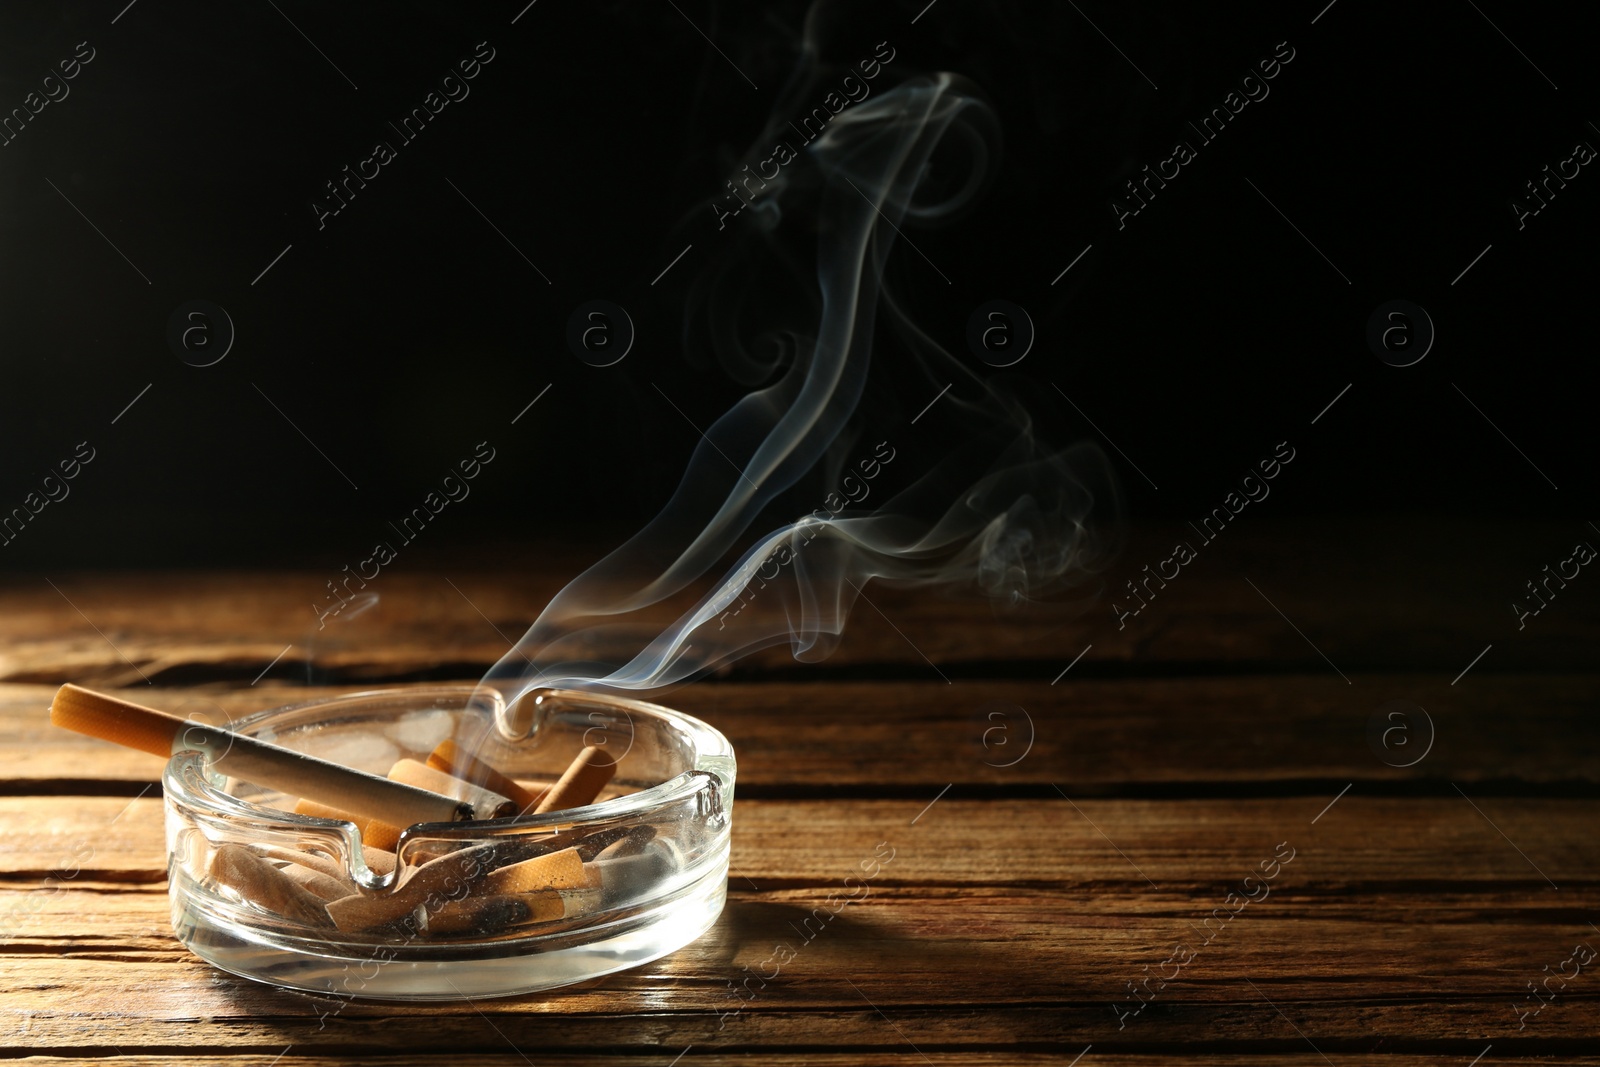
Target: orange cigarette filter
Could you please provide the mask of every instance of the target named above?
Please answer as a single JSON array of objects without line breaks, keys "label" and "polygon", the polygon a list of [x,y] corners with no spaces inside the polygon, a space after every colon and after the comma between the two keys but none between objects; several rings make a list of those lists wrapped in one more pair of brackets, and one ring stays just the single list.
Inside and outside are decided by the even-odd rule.
[{"label": "orange cigarette filter", "polygon": [[533,810],[547,792],[549,788],[529,789],[503,774],[490,764],[464,751],[452,739],[446,739],[437,746],[427,759],[427,766],[466,781],[478,784],[495,793],[505,796],[517,804],[519,812],[525,813]]},{"label": "orange cigarette filter", "polygon": [[517,814],[519,809],[516,803],[502,794],[436,769],[414,759],[405,758],[392,765],[387,778],[391,781],[439,795],[453,797],[470,805],[480,820],[506,817]]},{"label": "orange cigarette filter", "polygon": [[70,684],[62,686],[53,700],[50,711],[51,724],[165,758],[171,758],[180,731],[194,724],[169,714],[111,698]]},{"label": "orange cigarette filter", "polygon": [[401,830],[375,819],[364,819],[342,810],[302,798],[295,805],[294,811],[298,814],[338,821],[347,821],[355,824],[360,832],[362,844],[368,848],[392,853],[398,842]]},{"label": "orange cigarette filter", "polygon": [[343,766],[219,727],[192,721],[68,684],[59,689],[50,707],[52,724],[166,758],[183,747],[203,751],[217,772],[329,805],[363,817],[401,823],[446,822],[472,818],[492,818],[513,812],[514,804],[502,796],[474,788],[466,792],[467,799],[443,795]]},{"label": "orange cigarette filter", "polygon": [[[518,799],[488,783],[488,791],[456,775],[431,765],[406,757],[392,765],[388,776],[390,780],[443,795],[462,798],[471,797],[497,796],[512,804],[520,804]],[[302,798],[295,806],[295,813],[328,819],[354,822],[361,833],[363,843],[374,848],[392,851],[398,845],[401,829],[378,820],[364,820],[350,813]],[[502,801],[498,810],[503,813],[511,813],[508,804]],[[509,780],[504,780],[520,792],[526,792]]]},{"label": "orange cigarette filter", "polygon": [[569,848],[496,869],[487,874],[484,885],[487,892],[495,894],[525,894],[548,889],[572,889],[587,888],[597,885],[575,848]]},{"label": "orange cigarette filter", "polygon": [[542,814],[591,804],[616,773],[616,763],[601,747],[589,746],[583,749],[555,784],[536,806],[535,813]]}]

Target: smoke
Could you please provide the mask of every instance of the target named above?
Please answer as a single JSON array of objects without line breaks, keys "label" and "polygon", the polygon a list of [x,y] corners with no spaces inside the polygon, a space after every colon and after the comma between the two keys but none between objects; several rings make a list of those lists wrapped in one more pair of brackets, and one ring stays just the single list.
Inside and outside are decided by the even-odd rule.
[{"label": "smoke", "polygon": [[[798,659],[818,660],[833,648],[859,591],[874,579],[976,590],[1010,607],[1071,587],[1093,573],[1119,510],[1108,463],[1094,444],[1054,450],[1040,442],[1024,405],[1001,390],[996,372],[955,357],[920,329],[884,281],[890,257],[918,257],[901,233],[956,219],[982,194],[998,164],[999,124],[975,91],[949,74],[872,85],[871,95],[833,115],[813,137],[777,116],[732,171],[742,177],[781,142],[795,150],[774,177],[740,185],[751,197],[727,232],[723,259],[692,288],[685,342],[692,359],[714,360],[749,392],[706,429],[668,503],[646,526],[564,588],[483,681],[513,700],[536,686],[644,690],[670,685],[756,649],[787,642]],[[800,70],[785,88],[778,115],[803,114],[840,80],[837,71],[826,79],[809,44]],[[737,552],[737,560],[664,630],[652,605],[683,596]],[[947,386],[937,415],[910,426],[904,415]],[[875,358],[874,338],[892,333],[889,355]],[[766,532],[740,548],[763,515]],[[938,446],[937,461],[916,460]],[[902,486],[882,499],[883,484]]]}]

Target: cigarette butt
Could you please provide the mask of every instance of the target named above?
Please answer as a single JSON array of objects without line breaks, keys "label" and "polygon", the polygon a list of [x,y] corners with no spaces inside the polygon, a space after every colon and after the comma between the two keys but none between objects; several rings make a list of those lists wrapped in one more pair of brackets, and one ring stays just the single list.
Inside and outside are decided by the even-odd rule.
[{"label": "cigarette butt", "polygon": [[520,812],[521,806],[504,795],[414,759],[405,758],[398,761],[391,767],[388,778],[393,781],[459,799],[471,805],[477,819],[490,819],[514,815]]},{"label": "cigarette butt", "polygon": [[429,767],[480,786],[508,798],[516,804],[519,812],[529,811],[536,806],[549,787],[531,790],[500,772],[490,764],[464,751],[452,739],[446,739],[435,748],[426,761]]},{"label": "cigarette butt", "polygon": [[591,873],[582,860],[576,847],[563,850],[516,863],[491,871],[485,880],[485,890],[492,894],[524,894],[547,889],[575,889],[591,887],[595,884],[591,879]]},{"label": "cigarette butt", "polygon": [[[480,860],[485,870],[494,869],[553,854],[569,848],[577,851],[579,859],[585,863],[593,861],[604,848],[632,834],[643,833],[647,838],[655,834],[654,828],[647,826],[611,827],[600,831],[590,832],[574,830],[531,840],[514,837],[496,839],[471,848],[473,855]],[[436,858],[419,850],[415,858],[419,862]]]},{"label": "cigarette butt", "polygon": [[52,701],[50,716],[52,724],[170,759],[176,750],[202,751],[215,772],[337,807],[359,816],[409,825],[418,822],[442,822],[495,816],[477,810],[461,800],[376,776],[212,725],[192,721],[69,684],[61,686]]},{"label": "cigarette butt", "polygon": [[648,824],[641,824],[627,829],[625,836],[606,845],[593,858],[600,860],[611,860],[630,857],[643,853],[657,834],[655,827]]},{"label": "cigarette butt", "polygon": [[550,790],[552,783],[537,781],[529,779],[513,779],[514,783],[533,798],[533,802],[522,812],[526,814],[531,813],[538,803]]},{"label": "cigarette butt", "polygon": [[[560,844],[564,846],[569,845],[577,850],[580,859],[587,863],[593,861],[608,847],[636,832],[647,831],[651,836],[655,832],[653,827],[643,826],[639,827],[614,827],[579,836],[572,833],[562,835],[546,840],[548,845]],[[546,851],[557,851],[554,847]]]},{"label": "cigarette butt", "polygon": [[341,933],[353,933],[362,932],[394,922],[413,912],[423,902],[411,899],[409,906],[401,906],[402,900],[385,898],[372,898],[357,892],[326,903],[325,911]]},{"label": "cigarette butt", "polygon": [[372,821],[366,824],[362,834],[363,845],[393,853],[397,849],[401,831],[397,828],[376,821]]},{"label": "cigarette butt", "polygon": [[630,905],[651,894],[658,893],[664,881],[672,877],[679,868],[672,849],[666,840],[646,839],[643,845],[635,848],[636,841],[626,839],[603,851],[591,868],[599,876],[604,906],[611,907]]},{"label": "cigarette butt", "polygon": [[284,876],[323,901],[337,899],[350,894],[355,889],[354,885],[297,863],[291,863],[280,869]]},{"label": "cigarette butt", "polygon": [[[533,903],[522,897],[511,895],[472,896],[455,902],[449,901],[423,913],[423,930],[429,936],[446,936],[465,933],[485,933],[538,920]],[[559,901],[555,910],[560,914]]]},{"label": "cigarette butt", "polygon": [[403,885],[391,891],[382,893],[356,893],[328,902],[326,909],[335,926],[342,932],[358,932],[401,920],[425,905],[436,908],[451,900],[464,899],[486,869],[479,849],[465,849],[423,864]]},{"label": "cigarette butt", "polygon": [[347,821],[355,823],[358,827],[363,826],[368,820],[362,818],[324,804],[304,798],[299,798],[292,809],[294,813],[313,817],[339,821]]},{"label": "cigarette butt", "polygon": [[581,916],[593,910],[598,901],[596,890],[586,888],[570,890],[543,890],[531,893],[505,894],[472,897],[447,903],[424,914],[424,930],[430,936],[447,936],[465,933],[488,934],[502,929]]},{"label": "cigarette butt", "polygon": [[391,850],[382,849],[374,846],[364,845],[362,851],[364,861],[369,870],[378,875],[388,875],[396,869],[398,863],[396,854]]},{"label": "cigarette butt", "polygon": [[[340,882],[349,881],[350,875],[338,861],[322,853],[269,846],[263,852],[268,858],[303,866]],[[367,868],[376,874],[386,875],[395,870],[398,859],[394,853],[364,846],[363,855]]]},{"label": "cigarette butt", "polygon": [[559,918],[576,918],[597,910],[602,902],[602,893],[597,884],[585,888],[570,890],[558,890],[555,894],[563,907],[560,915],[548,915],[538,921],[549,921]]},{"label": "cigarette butt", "polygon": [[364,847],[392,852],[398,842],[400,830],[375,819],[364,819],[347,812],[310,800],[302,798],[295,804],[294,813],[332,820],[353,822],[357,827]]},{"label": "cigarette butt", "polygon": [[313,925],[326,926],[331,918],[322,900],[244,845],[223,844],[214,851],[207,872],[213,880],[234,890],[246,901],[279,915]]},{"label": "cigarette butt", "polygon": [[[648,838],[655,833],[652,827],[616,828],[583,837],[576,844],[490,870],[496,863],[536,846],[514,841],[488,843],[452,853],[423,864],[400,888],[385,894],[353,893],[326,903],[327,914],[342,933],[362,932],[416,918],[420,932],[441,936],[471,930],[513,926],[587,914],[602,904],[600,870],[584,860],[631,834]],[[472,901],[512,898],[524,901],[522,911],[512,904],[474,905]]]},{"label": "cigarette butt", "polygon": [[[475,896],[537,895],[551,889],[572,894],[598,885],[596,870],[586,864],[605,848],[632,835],[647,839],[655,835],[653,826],[616,827],[588,834],[568,833],[556,835],[537,843],[507,838],[456,851],[421,864],[403,884],[389,893],[356,892],[328,903],[327,910],[335,925],[343,932],[360,932],[404,920],[420,907],[434,915],[446,905]],[[286,857],[337,877],[345,877],[333,860],[286,850],[273,850],[274,857]],[[394,869],[393,854],[383,853],[388,859],[388,870]],[[499,880],[487,885],[485,871]],[[563,908],[576,907],[571,900]]]},{"label": "cigarette butt", "polygon": [[551,789],[536,806],[535,813],[540,814],[584,806],[593,802],[599,793],[615,774],[616,764],[601,747],[589,746],[583,749]]}]

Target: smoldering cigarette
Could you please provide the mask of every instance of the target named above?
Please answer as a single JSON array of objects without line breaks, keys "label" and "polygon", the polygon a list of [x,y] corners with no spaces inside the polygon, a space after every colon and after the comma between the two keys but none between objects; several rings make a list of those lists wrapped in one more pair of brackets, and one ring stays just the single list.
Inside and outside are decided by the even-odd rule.
[{"label": "smoldering cigarette", "polygon": [[521,813],[522,806],[518,800],[496,790],[485,788],[461,777],[406,757],[392,765],[388,779],[435,793],[454,797],[470,805],[481,819],[494,818]]},{"label": "smoldering cigarette", "polygon": [[531,812],[549,790],[548,786],[530,788],[506,776],[489,763],[464,751],[451,739],[446,739],[435,748],[426,761],[429,767],[469,782],[478,784],[517,803],[519,812]]},{"label": "smoldering cigarette", "polygon": [[217,727],[195,722],[68,684],[61,687],[51,705],[52,724],[168,758],[178,750],[197,750],[207,755],[215,771],[362,816],[388,823],[448,822],[513,814],[516,806],[502,796],[493,810],[478,811],[465,801],[359,771]]},{"label": "smoldering cigarette", "polygon": [[[394,781],[465,801],[476,810],[506,811],[507,798],[413,759],[406,758],[398,761],[391,767],[388,778]],[[378,820],[364,820],[350,813],[302,798],[297,803],[294,809],[296,813],[339,821],[348,821],[356,824],[364,844],[388,851],[395,850],[402,832],[400,828]],[[513,806],[518,801],[508,800]]]}]

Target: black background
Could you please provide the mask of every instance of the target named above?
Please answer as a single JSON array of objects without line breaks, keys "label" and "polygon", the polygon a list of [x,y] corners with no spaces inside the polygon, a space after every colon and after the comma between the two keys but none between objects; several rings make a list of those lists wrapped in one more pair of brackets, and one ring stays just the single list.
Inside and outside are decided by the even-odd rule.
[{"label": "black background", "polygon": [[[96,57],[0,154],[0,509],[10,511],[85,439],[97,459],[0,554],[0,567],[221,563],[256,566],[351,558],[486,439],[498,457],[429,538],[435,545],[633,528],[665,502],[702,428],[742,393],[685,330],[686,293],[726,240],[710,207],[731,167],[757,140],[797,56],[805,6],[686,3],[218,4],[114,1],[0,9],[0,111],[8,113],[84,40]],[[1589,166],[1519,232],[1510,200],[1581,140],[1600,145],[1589,43],[1565,8],[1460,2],[1412,11],[1360,0],[1295,4],[1029,4],[918,2],[829,5],[813,18],[822,59],[845,66],[888,39],[898,52],[876,88],[918,72],[959,71],[985,92],[1003,126],[1005,159],[987,199],[955,226],[910,230],[889,274],[931,336],[960,355],[971,309],[999,297],[1028,309],[1039,336],[1025,361],[997,374],[1031,399],[1046,438],[1107,440],[1132,517],[1188,518],[1215,506],[1240,473],[1288,439],[1300,457],[1266,506],[1285,514],[1587,515],[1593,493],[1589,241],[1600,192]],[[1230,127],[1120,232],[1109,205],[1124,179],[1157,160],[1282,40],[1296,56]],[[428,129],[319,232],[310,204],[345,164],[353,164],[482,40],[496,56]],[[606,369],[582,364],[563,343],[572,308],[599,297],[627,307],[639,334],[626,360]],[[1380,362],[1363,336],[1373,308],[1399,297],[1427,308],[1439,337],[1423,362],[1401,369]],[[222,363],[192,368],[167,346],[168,316],[195,298],[226,307],[238,336]],[[867,431],[892,438],[933,394],[916,384]],[[936,407],[921,427],[953,435],[964,429]]]}]

